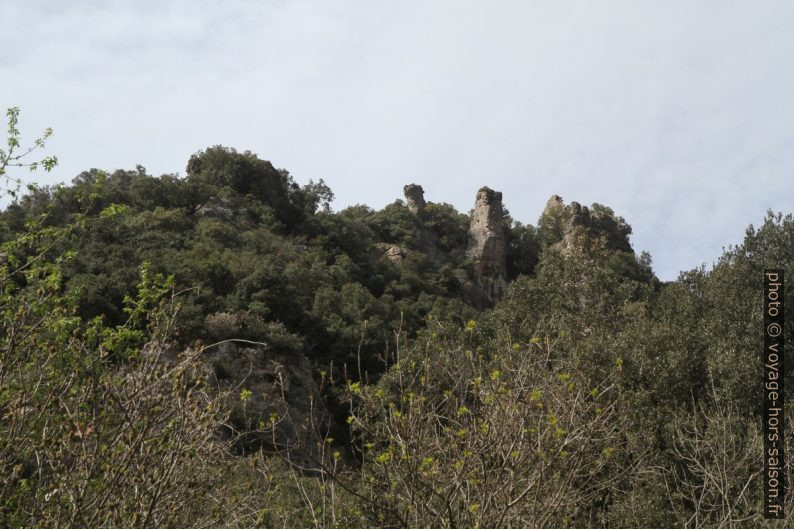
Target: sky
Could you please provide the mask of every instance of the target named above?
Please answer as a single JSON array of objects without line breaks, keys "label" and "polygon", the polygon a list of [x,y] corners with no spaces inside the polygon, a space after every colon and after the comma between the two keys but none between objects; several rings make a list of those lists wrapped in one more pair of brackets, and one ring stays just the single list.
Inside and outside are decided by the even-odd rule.
[{"label": "sky", "polygon": [[182,173],[191,154],[216,144],[252,151],[291,173],[300,184],[323,178],[335,192],[334,210],[358,203],[379,208],[401,197],[404,183],[422,184],[427,201],[448,202],[465,213],[472,208],[477,190],[486,185],[503,193],[505,206],[516,220],[534,225],[550,195],[559,194],[564,200],[609,205],[632,226],[634,250],[650,252],[657,275],[665,281],[702,264],[711,265],[728,245],[741,242],[748,224],[760,225],[768,209],[790,213],[794,208],[794,3],[787,0],[721,1],[570,0],[516,1],[419,0],[91,1],[0,0],[0,107],[20,106],[23,137],[31,141],[47,126],[56,131],[46,151],[59,157],[59,165],[51,174],[17,175],[43,183],[68,182],[82,170],[145,167],[150,174]]}]

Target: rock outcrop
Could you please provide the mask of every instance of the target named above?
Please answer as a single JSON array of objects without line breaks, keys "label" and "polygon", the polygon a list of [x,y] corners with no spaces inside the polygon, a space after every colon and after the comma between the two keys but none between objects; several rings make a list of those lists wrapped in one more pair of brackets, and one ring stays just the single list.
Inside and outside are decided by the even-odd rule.
[{"label": "rock outcrop", "polygon": [[407,184],[403,189],[407,207],[413,214],[420,214],[424,209],[426,205],[426,202],[424,198],[424,191],[421,185],[413,184]]},{"label": "rock outcrop", "polygon": [[564,214],[565,210],[565,205],[563,199],[558,195],[552,195],[547,202],[543,212],[544,216],[548,215],[557,217]]},{"label": "rock outcrop", "polygon": [[196,209],[195,213],[198,218],[215,218],[222,222],[232,224],[241,229],[250,229],[256,226],[256,220],[244,206],[239,199],[217,196],[212,196],[203,204]]},{"label": "rock outcrop", "polygon": [[506,240],[504,232],[503,217],[502,194],[484,186],[478,191],[470,225],[467,255],[474,263],[474,273],[481,296],[481,301],[475,305],[492,305],[503,298],[506,291]]},{"label": "rock outcrop", "polygon": [[228,405],[231,412],[230,422],[233,427],[238,449],[245,451],[261,448],[270,453],[289,454],[290,460],[305,468],[313,468],[322,457],[317,448],[323,444],[321,439],[330,431],[337,429],[326,407],[317,384],[313,378],[311,364],[303,354],[280,355],[263,346],[224,342],[208,351],[209,381],[211,386],[217,385],[221,388],[231,389]]},{"label": "rock outcrop", "polygon": [[378,243],[375,247],[379,255],[380,255],[388,261],[396,265],[401,265],[403,261],[408,255],[408,251],[400,246],[386,243]]},{"label": "rock outcrop", "polygon": [[[450,265],[458,271],[453,273],[447,270],[447,277],[454,282],[462,300],[478,309],[491,307],[504,298],[507,288],[507,274],[508,229],[505,225],[501,193],[486,187],[479,189],[469,223],[467,242],[461,226],[438,224],[443,205],[425,202],[423,186],[410,183],[403,188],[407,209],[411,212],[414,232],[413,240],[401,246],[384,242],[376,244],[373,248],[374,257],[398,267],[404,266],[407,258],[420,263],[425,259],[427,264],[438,268]],[[609,208],[598,204],[588,207],[574,201],[567,205],[559,195],[552,195],[547,202],[536,231],[538,247],[555,249],[569,255],[576,250],[595,245],[609,252],[634,252],[628,239],[632,228]],[[449,236],[456,228],[459,232],[451,245]],[[473,264],[470,268],[463,266],[464,256]]]},{"label": "rock outcrop", "polygon": [[553,232],[553,237],[558,240],[553,246],[566,253],[570,252],[581,238],[594,239],[599,238],[604,241],[605,247],[608,251],[617,251],[634,252],[628,238],[631,231],[629,227],[621,217],[615,216],[611,209],[595,204],[592,210],[573,200],[567,207],[559,195],[552,195],[543,212],[539,225],[547,231]]},{"label": "rock outcrop", "polygon": [[[421,185],[415,184],[407,184],[403,189],[407,207],[417,218],[417,226],[415,247],[426,256],[430,263],[435,266],[439,266],[444,262],[445,257],[438,247],[438,236],[423,225],[426,219],[425,210],[427,203],[424,198],[424,191]],[[403,249],[399,249],[402,253],[398,256],[397,251],[392,249],[392,254],[386,256],[390,261],[396,264],[400,264],[407,253]]]}]

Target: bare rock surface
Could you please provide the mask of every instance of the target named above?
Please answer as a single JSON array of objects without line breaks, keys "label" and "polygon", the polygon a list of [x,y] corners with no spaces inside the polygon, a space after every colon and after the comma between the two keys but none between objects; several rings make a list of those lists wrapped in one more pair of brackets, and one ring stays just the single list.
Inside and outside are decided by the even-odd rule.
[{"label": "bare rock surface", "polygon": [[417,214],[421,213],[424,209],[426,205],[426,202],[424,198],[424,191],[421,185],[414,184],[407,184],[403,189],[407,207],[412,213]]},{"label": "bare rock surface", "polygon": [[408,251],[400,246],[386,243],[378,243],[376,247],[379,253],[388,261],[396,265],[400,265],[407,256],[408,255]]},{"label": "bare rock surface", "polygon": [[504,232],[503,219],[502,193],[483,187],[478,191],[470,225],[467,255],[474,263],[474,273],[485,304],[492,305],[503,298],[506,291],[506,240]]},{"label": "bare rock surface", "polygon": [[590,208],[575,201],[566,206],[562,198],[554,194],[548,201],[541,217],[558,223],[560,241],[554,245],[565,253],[571,251],[582,239],[602,239],[607,250],[633,252],[628,236],[632,232],[622,218],[615,215],[611,209],[595,204]]}]

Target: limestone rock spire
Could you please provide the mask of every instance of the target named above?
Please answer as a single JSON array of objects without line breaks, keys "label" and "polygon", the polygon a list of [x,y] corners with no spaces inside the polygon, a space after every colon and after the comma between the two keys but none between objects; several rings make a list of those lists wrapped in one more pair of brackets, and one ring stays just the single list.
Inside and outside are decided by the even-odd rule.
[{"label": "limestone rock spire", "polygon": [[424,210],[426,203],[424,197],[424,191],[421,185],[413,184],[408,184],[403,188],[407,206],[412,213],[417,214]]},{"label": "limestone rock spire", "polygon": [[474,273],[486,305],[492,305],[503,298],[506,291],[506,240],[504,232],[503,219],[504,212],[502,204],[502,193],[483,186],[478,192],[469,230],[469,239],[467,255],[474,263]]}]

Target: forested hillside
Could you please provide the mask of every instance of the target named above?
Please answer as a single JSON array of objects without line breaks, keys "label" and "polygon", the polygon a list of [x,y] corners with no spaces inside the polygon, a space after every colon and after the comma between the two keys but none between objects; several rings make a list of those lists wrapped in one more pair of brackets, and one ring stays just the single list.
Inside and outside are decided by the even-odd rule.
[{"label": "forested hillside", "polygon": [[[333,192],[323,181],[303,183],[252,153],[216,146],[193,155],[184,175],[149,176],[143,167],[109,174],[94,169],[78,175],[69,186],[32,187],[0,212],[3,267],[0,391],[0,525],[11,527],[419,527],[474,528],[783,527],[762,518],[761,354],[763,268],[783,268],[794,278],[794,217],[771,212],[712,266],[683,272],[675,282],[662,283],[653,274],[650,255],[635,255],[627,222],[605,205],[584,206],[552,196],[534,225],[509,216],[510,197],[487,188],[472,191],[472,211],[460,212],[408,181],[402,198],[379,210],[362,205],[332,211]],[[793,419],[787,399],[787,456],[790,460]],[[794,503],[790,492],[785,501],[790,524]],[[784,331],[789,338],[794,324],[789,310]],[[13,149],[3,157],[3,171],[11,167]]]}]

